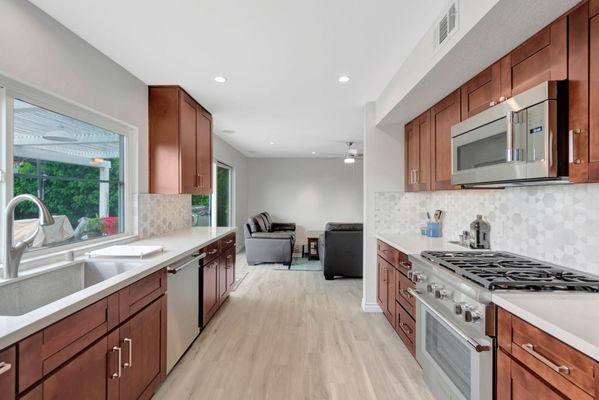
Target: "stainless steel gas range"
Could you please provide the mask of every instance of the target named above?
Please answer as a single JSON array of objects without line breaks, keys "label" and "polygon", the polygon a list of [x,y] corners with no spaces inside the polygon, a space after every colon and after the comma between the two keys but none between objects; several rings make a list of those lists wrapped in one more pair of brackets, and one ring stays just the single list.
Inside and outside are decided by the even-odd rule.
[{"label": "stainless steel gas range", "polygon": [[566,268],[505,252],[477,251],[449,252],[437,252],[431,251],[410,257],[413,266],[409,276],[416,285],[415,289],[408,289],[417,300],[416,321],[417,325],[416,356],[424,372],[425,379],[437,399],[484,400],[493,398],[495,336],[495,308],[491,302],[493,290],[544,291],[578,291],[599,292],[599,278]]}]

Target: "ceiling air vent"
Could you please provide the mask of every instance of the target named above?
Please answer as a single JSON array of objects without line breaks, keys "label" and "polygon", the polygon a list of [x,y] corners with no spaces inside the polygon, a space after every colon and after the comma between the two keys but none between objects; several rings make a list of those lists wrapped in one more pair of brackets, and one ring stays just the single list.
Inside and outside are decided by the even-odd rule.
[{"label": "ceiling air vent", "polygon": [[434,38],[434,50],[436,51],[457,31],[458,27],[458,0],[451,2],[449,6],[441,16],[435,25]]}]

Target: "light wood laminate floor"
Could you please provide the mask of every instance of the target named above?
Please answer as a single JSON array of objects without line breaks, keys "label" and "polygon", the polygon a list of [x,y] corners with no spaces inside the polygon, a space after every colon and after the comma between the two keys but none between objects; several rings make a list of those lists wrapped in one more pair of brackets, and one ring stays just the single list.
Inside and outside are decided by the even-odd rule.
[{"label": "light wood laminate floor", "polygon": [[164,382],[155,398],[159,399],[254,400],[337,399],[344,400],[391,399],[428,400],[432,399],[424,384],[420,369],[382,314],[363,313],[361,309],[362,280],[341,280],[325,281],[322,272],[273,270],[273,265],[249,267],[249,273]]}]

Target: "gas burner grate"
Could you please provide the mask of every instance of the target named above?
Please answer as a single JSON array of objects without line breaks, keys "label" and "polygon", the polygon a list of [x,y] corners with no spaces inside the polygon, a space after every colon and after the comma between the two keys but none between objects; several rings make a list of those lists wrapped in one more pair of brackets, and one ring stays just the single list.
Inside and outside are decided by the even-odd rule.
[{"label": "gas burner grate", "polygon": [[422,252],[422,256],[430,261],[446,268],[488,289],[547,290],[566,290],[599,292],[599,277],[586,274],[551,264],[505,252],[490,252],[473,251],[469,252]]}]

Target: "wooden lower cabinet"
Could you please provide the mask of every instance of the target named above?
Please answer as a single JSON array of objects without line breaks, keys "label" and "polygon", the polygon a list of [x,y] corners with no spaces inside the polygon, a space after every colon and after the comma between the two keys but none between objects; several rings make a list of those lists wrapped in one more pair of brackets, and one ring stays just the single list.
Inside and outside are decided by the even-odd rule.
[{"label": "wooden lower cabinet", "polygon": [[203,292],[202,291],[203,298],[203,325],[205,326],[215,313],[218,308],[219,302],[219,288],[218,284],[219,264],[219,260],[218,258],[204,265],[203,270],[202,282]]},{"label": "wooden lower cabinet", "polygon": [[591,400],[599,398],[599,363],[586,355],[529,323],[500,308],[497,313],[497,337],[499,348],[497,352],[497,400],[552,399],[564,399]]},{"label": "wooden lower cabinet", "polygon": [[203,305],[202,316],[202,327],[206,325],[228,298],[230,293],[235,283],[235,272],[236,250],[235,244],[236,238],[235,233],[231,233],[218,241],[207,246],[202,251],[208,255],[207,260],[204,264],[202,276],[202,285],[203,289],[202,298]]},{"label": "wooden lower cabinet", "polygon": [[0,352],[0,393],[3,399],[11,400],[15,398],[16,390],[16,346],[12,346]]},{"label": "wooden lower cabinet", "polygon": [[400,338],[415,358],[416,342],[415,299],[408,293],[407,289],[415,285],[408,279],[406,274],[411,268],[411,264],[406,255],[385,243],[379,240],[377,243],[377,302],[386,318],[395,330]]}]

